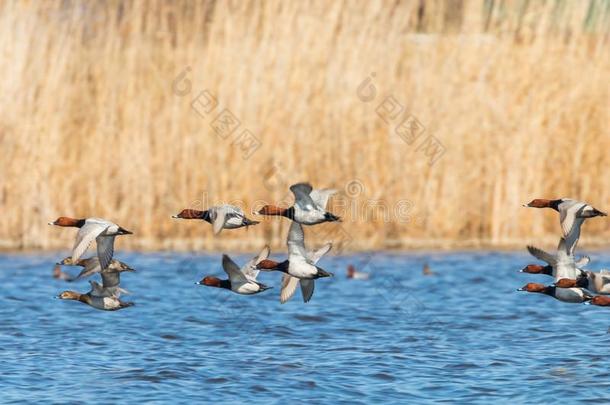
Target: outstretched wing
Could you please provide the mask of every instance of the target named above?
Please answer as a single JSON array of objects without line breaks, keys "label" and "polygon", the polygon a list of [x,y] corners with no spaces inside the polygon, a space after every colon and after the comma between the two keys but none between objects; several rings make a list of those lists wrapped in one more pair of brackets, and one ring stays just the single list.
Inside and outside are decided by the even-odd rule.
[{"label": "outstretched wing", "polygon": [[241,271],[238,265],[227,255],[223,254],[222,262],[223,270],[227,273],[232,284],[247,283],[248,281],[245,276]]},{"label": "outstretched wing", "polygon": [[96,239],[97,246],[97,250],[99,261],[100,266],[102,270],[107,268],[112,260],[113,256],[115,236],[98,236]]},{"label": "outstretched wing", "polygon": [[99,264],[99,259],[97,256],[93,256],[89,258],[84,260],[85,262],[85,266],[83,270],[77,275],[76,279],[79,279],[84,277],[88,277],[92,275],[101,271],[100,262]]},{"label": "outstretched wing", "polygon": [[590,257],[588,256],[583,256],[578,260],[575,263],[577,267],[582,267],[587,266],[590,262]]},{"label": "outstretched wing", "polygon": [[255,281],[259,273],[259,269],[256,269],[256,265],[263,260],[267,259],[270,253],[270,250],[268,246],[265,246],[258,255],[254,257],[243,266],[241,270],[246,276],[246,277],[251,279]]},{"label": "outstretched wing", "polygon": [[323,189],[321,190],[313,190],[310,192],[310,196],[315,203],[320,209],[325,210],[329,199],[332,195],[337,193],[337,189]]},{"label": "outstretched wing", "polygon": [[303,301],[306,303],[310,300],[314,292],[314,289],[315,283],[313,279],[309,280],[301,279],[300,282],[303,297]]},{"label": "outstretched wing", "polygon": [[217,207],[219,208],[215,209],[215,213],[212,224],[213,224],[213,231],[216,235],[220,233],[224,226],[226,221],[227,215],[227,210],[222,207]]},{"label": "outstretched wing", "polygon": [[103,272],[101,274],[103,288],[107,288],[115,287],[119,286],[120,282],[120,273],[118,272]]},{"label": "outstretched wing", "polygon": [[318,249],[310,252],[308,254],[308,259],[314,264],[316,264],[327,252],[331,250],[333,244],[329,242]]},{"label": "outstretched wing", "polygon": [[543,261],[551,265],[555,264],[556,262],[556,257],[553,255],[543,250],[533,246],[529,245],[528,244],[527,249],[530,254],[538,259]]},{"label": "outstretched wing", "polygon": [[312,191],[312,186],[308,183],[299,183],[291,186],[290,189],[295,197],[295,205],[304,210],[316,210],[316,204],[310,195]]},{"label": "outstretched wing", "polygon": [[[575,229],[573,229],[576,223],[577,215],[586,205],[583,203],[571,200],[566,200],[560,204],[559,208],[560,216],[560,222],[562,229],[564,238],[566,237]],[[581,225],[583,220],[579,221]]]},{"label": "outstretched wing", "polygon": [[305,249],[304,242],[304,234],[303,230],[302,225],[296,222],[292,221],[288,234],[287,241],[288,250],[290,255],[301,256],[305,258],[307,257],[307,253]]},{"label": "outstretched wing", "polygon": [[78,261],[94,240],[109,227],[108,223],[96,222],[91,222],[85,224],[78,232],[71,256],[73,261],[74,262]]},{"label": "outstretched wing", "polygon": [[285,273],[282,278],[282,282],[280,296],[280,303],[282,304],[286,302],[295,294],[296,288],[299,283],[299,279],[291,276]]}]

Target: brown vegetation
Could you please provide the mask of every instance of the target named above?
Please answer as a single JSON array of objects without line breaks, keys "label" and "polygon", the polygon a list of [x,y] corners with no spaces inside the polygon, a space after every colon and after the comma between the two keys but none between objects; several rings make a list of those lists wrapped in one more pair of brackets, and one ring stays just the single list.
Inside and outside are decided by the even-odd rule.
[{"label": "brown vegetation", "polygon": [[[339,229],[331,223],[308,229],[318,239],[345,239],[349,249],[473,246],[508,246],[539,239],[555,244],[559,230],[556,214],[520,207],[533,198],[567,196],[585,200],[603,210],[610,210],[610,18],[607,3],[596,1],[495,2],[431,1],[307,1],[159,1],[61,2],[7,1],[0,3],[0,96],[3,100],[0,115],[0,246],[7,248],[69,248],[73,233],[46,225],[58,216],[97,216],[113,220],[136,233],[117,246],[150,249],[239,249],[266,243],[283,246],[287,220],[256,217],[249,212],[260,202],[291,201],[287,186],[306,179],[320,187],[336,187],[343,192],[334,198],[332,211],[346,218]],[[207,202],[239,202],[251,216],[264,222],[256,227],[224,232],[216,239],[209,224],[169,219],[183,208],[200,209]],[[234,133],[223,138],[214,132],[214,120],[226,107],[241,123]],[[584,243],[609,237],[607,220],[595,218],[583,227]],[[246,129],[262,144],[254,151],[249,138]],[[205,90],[219,103],[205,106]]]}]

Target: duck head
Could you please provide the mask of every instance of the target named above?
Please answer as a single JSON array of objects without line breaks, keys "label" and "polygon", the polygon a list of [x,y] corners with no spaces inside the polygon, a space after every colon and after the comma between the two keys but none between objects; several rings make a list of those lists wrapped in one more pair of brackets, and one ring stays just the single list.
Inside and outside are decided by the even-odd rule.
[{"label": "duck head", "polygon": [[354,266],[350,264],[347,269],[347,278],[353,278],[355,273],[355,270]]},{"label": "duck head", "polygon": [[135,269],[131,268],[130,266],[123,262],[113,259],[108,267],[108,269],[117,271],[118,272],[126,272],[124,271],[131,272],[135,272]]},{"label": "duck head", "polygon": [[260,210],[255,213],[259,215],[278,216],[286,216],[289,209],[285,208],[281,208],[273,205],[264,205]]},{"label": "duck head", "polygon": [[195,284],[202,285],[203,285],[211,287],[216,287],[220,288],[222,284],[222,280],[216,277],[210,276],[206,276],[200,281]]},{"label": "duck head", "polygon": [[560,288],[573,288],[578,287],[578,282],[576,279],[562,278],[553,284],[555,287]]},{"label": "duck head", "polygon": [[553,200],[549,199],[535,199],[524,205],[525,207],[542,208],[552,208],[556,210],[558,209],[558,205],[563,201],[560,199]]},{"label": "duck head", "polygon": [[58,265],[64,265],[68,266],[75,265],[75,264],[71,257],[67,257],[62,260],[56,263]]},{"label": "duck head", "polygon": [[176,215],[173,215],[172,218],[181,219],[198,219],[209,220],[209,212],[208,210],[202,211],[191,209],[183,209],[181,212]]},{"label": "duck head", "polygon": [[281,266],[279,265],[282,263],[269,259],[264,259],[257,263],[256,268],[256,269],[263,270],[272,270],[276,269]]},{"label": "duck head", "polygon": [[599,306],[610,306],[610,297],[608,296],[593,296],[587,303],[587,304]]},{"label": "duck head", "polygon": [[541,274],[552,275],[552,266],[548,265],[546,266],[531,264],[530,264],[521,269],[520,272],[532,274]]},{"label": "duck head", "polygon": [[67,300],[80,300],[81,294],[78,293],[73,291],[64,291],[57,296],[58,299]]},{"label": "duck head", "polygon": [[548,291],[548,287],[542,284],[538,283],[527,283],[526,285],[517,290],[518,291],[524,291],[534,293],[547,293]]},{"label": "duck head", "polygon": [[78,219],[67,217],[60,217],[55,220],[55,221],[47,223],[50,225],[54,225],[64,227],[77,227],[79,228],[85,225],[85,219]]}]

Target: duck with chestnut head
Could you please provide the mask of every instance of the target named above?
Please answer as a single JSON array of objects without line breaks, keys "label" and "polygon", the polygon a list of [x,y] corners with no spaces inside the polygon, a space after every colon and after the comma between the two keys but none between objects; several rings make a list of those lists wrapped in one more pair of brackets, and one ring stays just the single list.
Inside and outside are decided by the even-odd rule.
[{"label": "duck with chestnut head", "polygon": [[212,224],[214,234],[219,234],[224,229],[235,229],[255,225],[259,223],[259,221],[254,221],[247,218],[241,208],[231,205],[223,205],[219,206],[214,206],[204,211],[202,211],[191,209],[185,209],[176,215],[172,216],[172,218],[181,219],[196,219],[205,221]]},{"label": "duck with chestnut head", "polygon": [[258,255],[253,258],[241,268],[226,254],[223,255],[222,264],[223,269],[229,278],[227,279],[222,279],[212,276],[206,276],[195,284],[211,287],[227,289],[239,294],[246,295],[251,295],[263,292],[268,289],[273,288],[260,283],[256,279],[260,271],[255,266],[269,256],[269,248],[266,246]]},{"label": "duck with chestnut head", "polygon": [[310,183],[298,183],[291,186],[290,189],[295,198],[295,202],[293,206],[288,208],[281,208],[274,205],[265,205],[257,212],[259,215],[276,216],[282,216],[304,225],[312,225],[324,222],[329,222],[340,221],[339,217],[327,211],[326,208],[330,197],[338,191],[331,189],[314,190]]},{"label": "duck with chestnut head", "polygon": [[610,295],[610,274],[607,270],[603,270],[600,272],[593,272],[589,271],[585,272],[575,279],[567,278],[559,279],[554,285],[559,288],[573,288],[575,287],[584,288],[595,294],[604,295]]},{"label": "duck with chestnut head", "polygon": [[581,288],[572,288],[564,289],[553,286],[548,286],[538,283],[528,283],[516,291],[522,291],[547,295],[552,297],[560,301],[568,303],[581,303],[590,300],[593,296],[585,290]]},{"label": "duck with chestnut head", "polygon": [[528,265],[521,270],[521,272],[536,274],[545,274],[553,276],[557,280],[561,278],[575,278],[584,272],[580,267],[589,263],[590,259],[586,256],[582,257],[578,261],[575,261],[573,254],[569,251],[565,239],[561,238],[555,255],[533,246],[527,246],[528,252],[533,256],[542,261],[546,262],[547,266],[533,265]]},{"label": "duck with chestnut head", "polygon": [[298,223],[293,220],[288,233],[287,242],[289,254],[288,259],[281,262],[267,259],[260,262],[257,267],[262,270],[269,271],[278,271],[284,273],[282,280],[282,286],[280,294],[280,302],[285,303],[294,295],[297,285],[301,285],[301,290],[304,303],[308,302],[311,298],[313,294],[315,285],[314,280],[319,278],[330,277],[334,275],[317,266],[317,262],[332,248],[332,244],[328,243],[316,250],[311,251],[305,250],[303,227]]},{"label": "duck with chestnut head", "polygon": [[98,218],[88,218],[78,219],[66,217],[60,217],[56,220],[48,224],[63,227],[74,227],[79,228],[71,256],[73,262],[77,262],[95,239],[97,246],[97,255],[102,269],[107,268],[112,259],[114,251],[114,242],[116,236],[133,234],[116,224],[106,220]]},{"label": "duck with chestnut head", "polygon": [[585,219],[600,216],[606,216],[607,214],[593,207],[587,203],[567,198],[562,198],[558,199],[535,199],[524,205],[525,207],[542,208],[550,208],[560,213],[560,223],[564,237],[566,241],[568,251],[572,254],[574,251],[579,240],[581,227]]}]

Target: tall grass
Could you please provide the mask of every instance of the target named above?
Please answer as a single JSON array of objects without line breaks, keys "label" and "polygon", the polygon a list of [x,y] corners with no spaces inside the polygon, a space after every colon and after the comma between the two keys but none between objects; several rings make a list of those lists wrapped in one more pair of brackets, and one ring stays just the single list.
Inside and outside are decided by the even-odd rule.
[{"label": "tall grass", "polygon": [[[120,247],[151,249],[245,249],[268,242],[282,246],[287,221],[269,217],[256,227],[225,232],[215,239],[208,225],[169,219],[179,209],[221,202],[239,202],[250,212],[256,201],[289,201],[286,186],[305,179],[320,187],[336,187],[342,192],[333,199],[333,211],[346,217],[342,224],[324,224],[308,230],[313,240],[342,239],[348,249],[478,246],[512,246],[528,241],[555,243],[559,230],[556,214],[520,207],[532,198],[568,196],[586,200],[601,209],[610,209],[610,1],[496,2],[420,1],[210,1],[160,1],[60,2],[7,1],[0,3],[0,150],[0,246],[7,248],[69,248],[73,233],[45,225],[59,215],[105,217],[136,233],[120,241]],[[395,132],[396,121],[385,122],[380,115],[389,95],[426,129],[411,145]],[[241,122],[240,129],[223,140],[209,125],[224,107]],[[610,234],[608,223],[598,218],[584,225],[583,242],[604,242]],[[210,115],[196,113],[190,103],[205,89],[217,99],[218,105]],[[247,128],[262,145],[247,160],[237,135]],[[430,152],[421,142],[425,139],[440,141],[445,152],[432,166]]]}]

